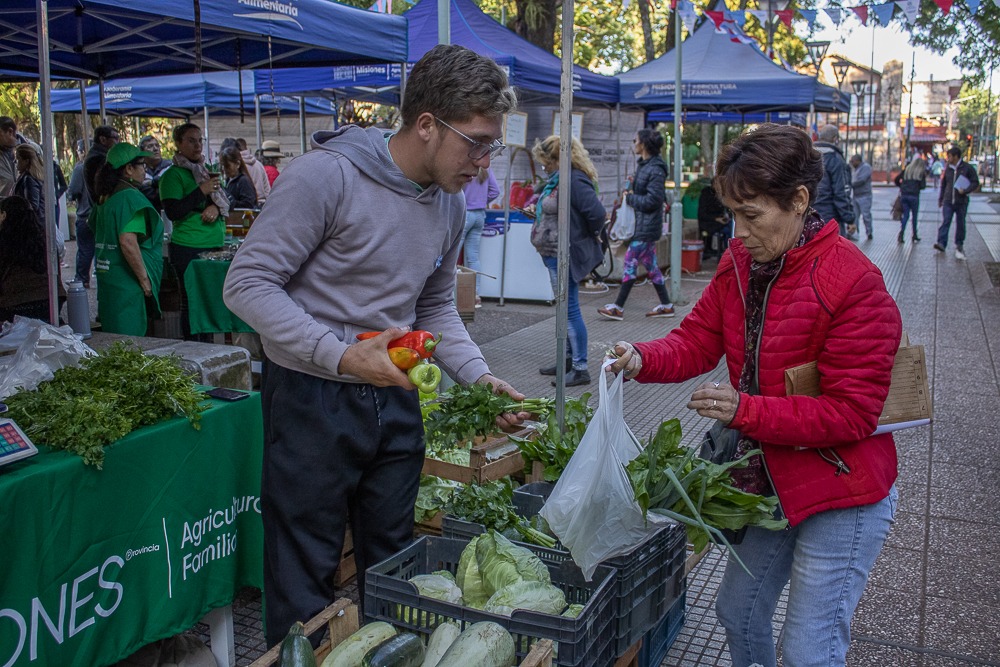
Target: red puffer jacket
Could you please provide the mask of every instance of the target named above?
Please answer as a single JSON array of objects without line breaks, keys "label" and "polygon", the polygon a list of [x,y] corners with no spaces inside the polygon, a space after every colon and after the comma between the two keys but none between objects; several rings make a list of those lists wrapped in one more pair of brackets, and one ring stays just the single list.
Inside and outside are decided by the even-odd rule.
[{"label": "red puffer jacket", "polygon": [[[830,221],[811,242],[785,253],[784,265],[767,296],[758,363],[760,396],[741,393],[738,410],[730,426],[761,442],[766,466],[786,517],[793,526],[813,514],[827,510],[874,503],[886,497],[897,476],[896,452],[892,434],[873,435],[888,392],[893,363],[902,333],[899,310],[886,289],[880,272],[854,245],[839,236],[838,224]],[[637,382],[680,382],[712,370],[725,354],[731,384],[737,387],[745,356],[745,299],[751,260],[741,241],[735,238],[700,300],[678,328],[664,338],[636,345],[643,358]],[[784,370],[813,361],[818,363],[821,393],[820,397],[786,396]]]}]

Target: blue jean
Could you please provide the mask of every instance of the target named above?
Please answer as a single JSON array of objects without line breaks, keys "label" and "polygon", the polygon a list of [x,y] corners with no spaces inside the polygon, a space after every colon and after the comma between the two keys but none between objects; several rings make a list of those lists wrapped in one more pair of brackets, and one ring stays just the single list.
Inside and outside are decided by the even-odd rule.
[{"label": "blue jean", "polygon": [[943,221],[938,230],[938,242],[942,247],[947,247],[950,226],[953,215],[955,220],[955,245],[960,249],[963,247],[966,234],[966,217],[968,206],[968,199],[958,200],[953,203],[946,200],[942,206]]},{"label": "blue jean", "polygon": [[91,268],[95,253],[95,237],[88,224],[86,217],[82,218],[78,217],[75,224],[77,245],[76,264],[76,279],[82,282],[84,285],[89,287],[91,280]]},{"label": "blue jean", "polygon": [[[574,370],[587,370],[587,353],[588,337],[579,302],[579,285],[573,281],[569,279],[567,289],[568,331],[570,348],[572,352],[572,365]],[[558,295],[557,275],[558,271],[558,257],[542,255],[542,260],[549,272],[554,295]]]},{"label": "blue jean", "polygon": [[[481,239],[485,221],[485,208],[466,211],[465,224],[463,235],[464,261],[465,266],[476,271],[481,271],[480,252]],[[481,277],[477,272],[476,279],[476,295],[479,295],[481,284]]]},{"label": "blue jean", "polygon": [[902,212],[901,221],[901,232],[905,232],[907,224],[912,212],[912,228],[914,237],[919,236],[918,231],[918,216],[920,199],[918,195],[904,195],[900,196]]},{"label": "blue jean", "polygon": [[783,642],[783,664],[787,667],[831,667],[844,665],[849,644],[851,619],[864,590],[871,570],[893,523],[898,503],[898,493],[894,485],[885,499],[870,505],[820,512],[787,530],[775,531],[754,527],[748,528],[743,542],[733,548],[747,567],[759,576],[751,576],[733,559],[729,559],[716,602],[717,617],[725,629],[733,667],[757,665],[772,667],[776,666],[776,649],[773,637],[772,617],[785,584],[790,581]]},{"label": "blue jean", "polygon": [[854,196],[855,208],[855,224],[857,224],[860,232],[860,221],[863,220],[867,235],[871,235],[873,231],[871,207],[872,207],[873,195],[869,195]]}]

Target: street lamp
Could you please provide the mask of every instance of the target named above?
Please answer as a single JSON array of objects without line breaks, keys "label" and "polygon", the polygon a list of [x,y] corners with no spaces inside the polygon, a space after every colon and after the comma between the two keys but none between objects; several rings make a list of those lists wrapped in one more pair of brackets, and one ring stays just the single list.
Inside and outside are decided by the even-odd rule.
[{"label": "street lamp", "polygon": [[896,86],[894,82],[883,87],[883,91],[888,95],[888,111],[884,120],[884,125],[886,136],[887,145],[886,156],[886,184],[891,183],[890,173],[892,164],[891,155],[892,138],[889,131],[889,122],[892,117],[892,105],[894,96],[896,92]]},{"label": "street lamp", "polygon": [[[844,80],[850,67],[850,63],[842,59],[837,58],[832,65],[833,72],[838,84],[838,92],[841,91]],[[839,110],[837,113],[837,121],[839,126]]]},{"label": "street lamp", "polygon": [[868,162],[870,166],[874,161],[874,143],[872,139],[872,127],[874,123],[874,113],[875,99],[878,92],[879,85],[877,81],[871,80],[869,88],[869,112],[868,135],[867,141],[869,157]]},{"label": "street lamp", "polygon": [[[818,82],[822,61],[826,54],[831,43],[828,41],[812,41],[804,43],[807,49],[814,67],[814,82]],[[815,107],[815,85],[814,87],[813,98],[810,103],[811,127],[814,133],[817,128],[817,123]]]},{"label": "street lamp", "polygon": [[[852,85],[857,99],[858,109],[861,113],[862,120],[864,116],[863,101],[868,83],[866,80],[853,80]],[[849,135],[850,123],[850,113],[848,116],[848,133]],[[857,114],[854,115],[857,119]]]}]

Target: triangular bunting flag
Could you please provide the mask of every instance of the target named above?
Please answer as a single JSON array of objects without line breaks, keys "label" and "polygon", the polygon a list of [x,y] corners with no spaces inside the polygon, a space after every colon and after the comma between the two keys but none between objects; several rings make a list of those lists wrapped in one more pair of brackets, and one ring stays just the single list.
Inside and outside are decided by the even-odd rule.
[{"label": "triangular bunting flag", "polygon": [[791,29],[792,25],[792,21],[794,14],[794,10],[788,9],[781,10],[775,10],[774,13],[781,22],[785,24],[787,28]]},{"label": "triangular bunting flag", "polygon": [[622,6],[623,10],[627,10],[630,5],[631,0],[623,0]]},{"label": "triangular bunting flag", "polygon": [[849,8],[858,16],[861,21],[863,25],[867,25],[868,15],[868,7],[864,5],[860,6],[854,7]]},{"label": "triangular bunting flag", "polygon": [[722,25],[726,18],[725,12],[721,11],[709,11],[707,10],[703,13],[710,18],[715,25],[716,32],[725,32],[722,29]]},{"label": "triangular bunting flag", "polygon": [[765,25],[768,19],[768,14],[767,10],[749,10],[748,8],[747,13],[756,18],[762,26]]},{"label": "triangular bunting flag", "polygon": [[[745,10],[737,10],[733,11],[727,12],[729,21],[730,20],[741,28],[744,27],[747,19]],[[1000,2],[1000,0],[995,1]]]},{"label": "triangular bunting flag", "polygon": [[890,1],[883,4],[871,6],[873,11],[874,11],[879,24],[883,26],[888,26],[892,18],[895,7],[895,3]]},{"label": "triangular bunting flag", "polygon": [[953,0],[934,0],[935,4],[941,9],[944,14],[948,14],[953,4]]},{"label": "triangular bunting flag", "polygon": [[802,9],[797,10],[802,17],[802,18],[806,20],[809,26],[812,27],[816,20],[818,14],[818,10]]},{"label": "triangular bunting flag", "polygon": [[980,5],[980,0],[967,0],[968,5],[971,13],[974,15],[976,14]]},{"label": "triangular bunting flag", "polygon": [[698,18],[693,3],[688,0],[679,0],[677,8],[678,15],[687,29],[689,34],[694,33],[694,28]]},{"label": "triangular bunting flag", "polygon": [[[830,8],[825,8],[824,11],[828,16],[834,24],[835,26],[839,26],[843,19],[843,13],[841,8],[832,7]],[[1000,0],[996,1],[1000,2]]]},{"label": "triangular bunting flag", "polygon": [[916,20],[920,7],[920,0],[901,0],[896,3],[900,8],[906,17],[908,23],[912,25]]}]

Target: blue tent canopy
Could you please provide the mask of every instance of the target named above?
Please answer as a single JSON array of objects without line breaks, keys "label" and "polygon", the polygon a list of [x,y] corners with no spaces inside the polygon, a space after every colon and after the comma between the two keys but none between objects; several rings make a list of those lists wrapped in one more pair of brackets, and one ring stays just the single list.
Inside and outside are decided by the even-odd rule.
[{"label": "blue tent canopy", "polygon": [[[788,71],[768,59],[752,41],[735,24],[717,32],[711,22],[706,22],[683,42],[681,49],[682,79],[682,104],[685,110],[749,112],[781,111],[807,111],[812,103],[818,111],[847,111],[850,107],[849,99],[834,88],[820,84],[812,77]],[[676,48],[657,59],[619,75],[622,104],[636,105],[651,109],[670,109],[674,103],[676,52]]]},{"label": "blue tent canopy", "polygon": [[[482,11],[472,0],[450,0],[451,43],[461,45],[490,58],[506,69],[512,85],[518,88],[523,97],[529,92],[557,98],[560,92],[561,62],[559,58],[521,38]],[[289,70],[255,73],[258,85],[264,85],[262,79],[270,78],[276,92],[289,93],[313,92],[323,90],[343,90],[351,96],[369,97],[382,95],[383,101],[394,100],[384,94],[388,89],[399,85],[399,66],[376,66],[372,67],[326,67],[300,71]],[[408,22],[409,42],[409,63],[415,63],[438,42],[438,0],[421,0],[404,14]],[[615,78],[596,74],[580,66],[573,66],[574,95],[575,99],[614,104],[618,101],[618,82]]]},{"label": "blue tent canopy", "polygon": [[[254,111],[254,78],[252,72],[211,72],[211,73],[116,79],[105,82],[104,90],[105,106],[108,113],[124,115],[178,117],[191,116],[205,108],[214,113],[233,114],[243,110],[252,115]],[[82,109],[79,89],[52,89],[52,112],[78,112]],[[289,97],[277,96],[277,105],[269,91],[260,91],[262,114],[276,109],[296,114],[299,109],[298,100]],[[306,100],[306,113],[329,115],[334,113],[329,100],[310,98]],[[100,88],[95,85],[86,88],[87,109],[89,113],[100,113]],[[239,85],[242,77],[242,93]]]},{"label": "blue tent canopy", "polygon": [[[334,62],[345,63],[404,61],[408,52],[405,18],[361,10],[327,0],[216,0],[200,3],[200,16],[197,25],[191,0],[48,0],[51,70],[54,75],[82,78],[114,78],[141,72],[146,75],[195,72],[199,57],[202,70],[245,69],[279,66],[312,66]],[[0,61],[8,70],[38,73],[36,0],[5,0],[0,23]]]},{"label": "blue tent canopy", "polygon": [[[807,113],[799,112],[766,112],[753,113],[694,111],[683,111],[681,120],[686,123],[696,123],[700,122],[734,124],[751,124],[767,122],[796,125],[802,127],[806,127],[808,122]],[[672,123],[674,119],[673,110],[669,111],[656,111],[648,113],[646,117],[648,122],[663,122]]]}]

